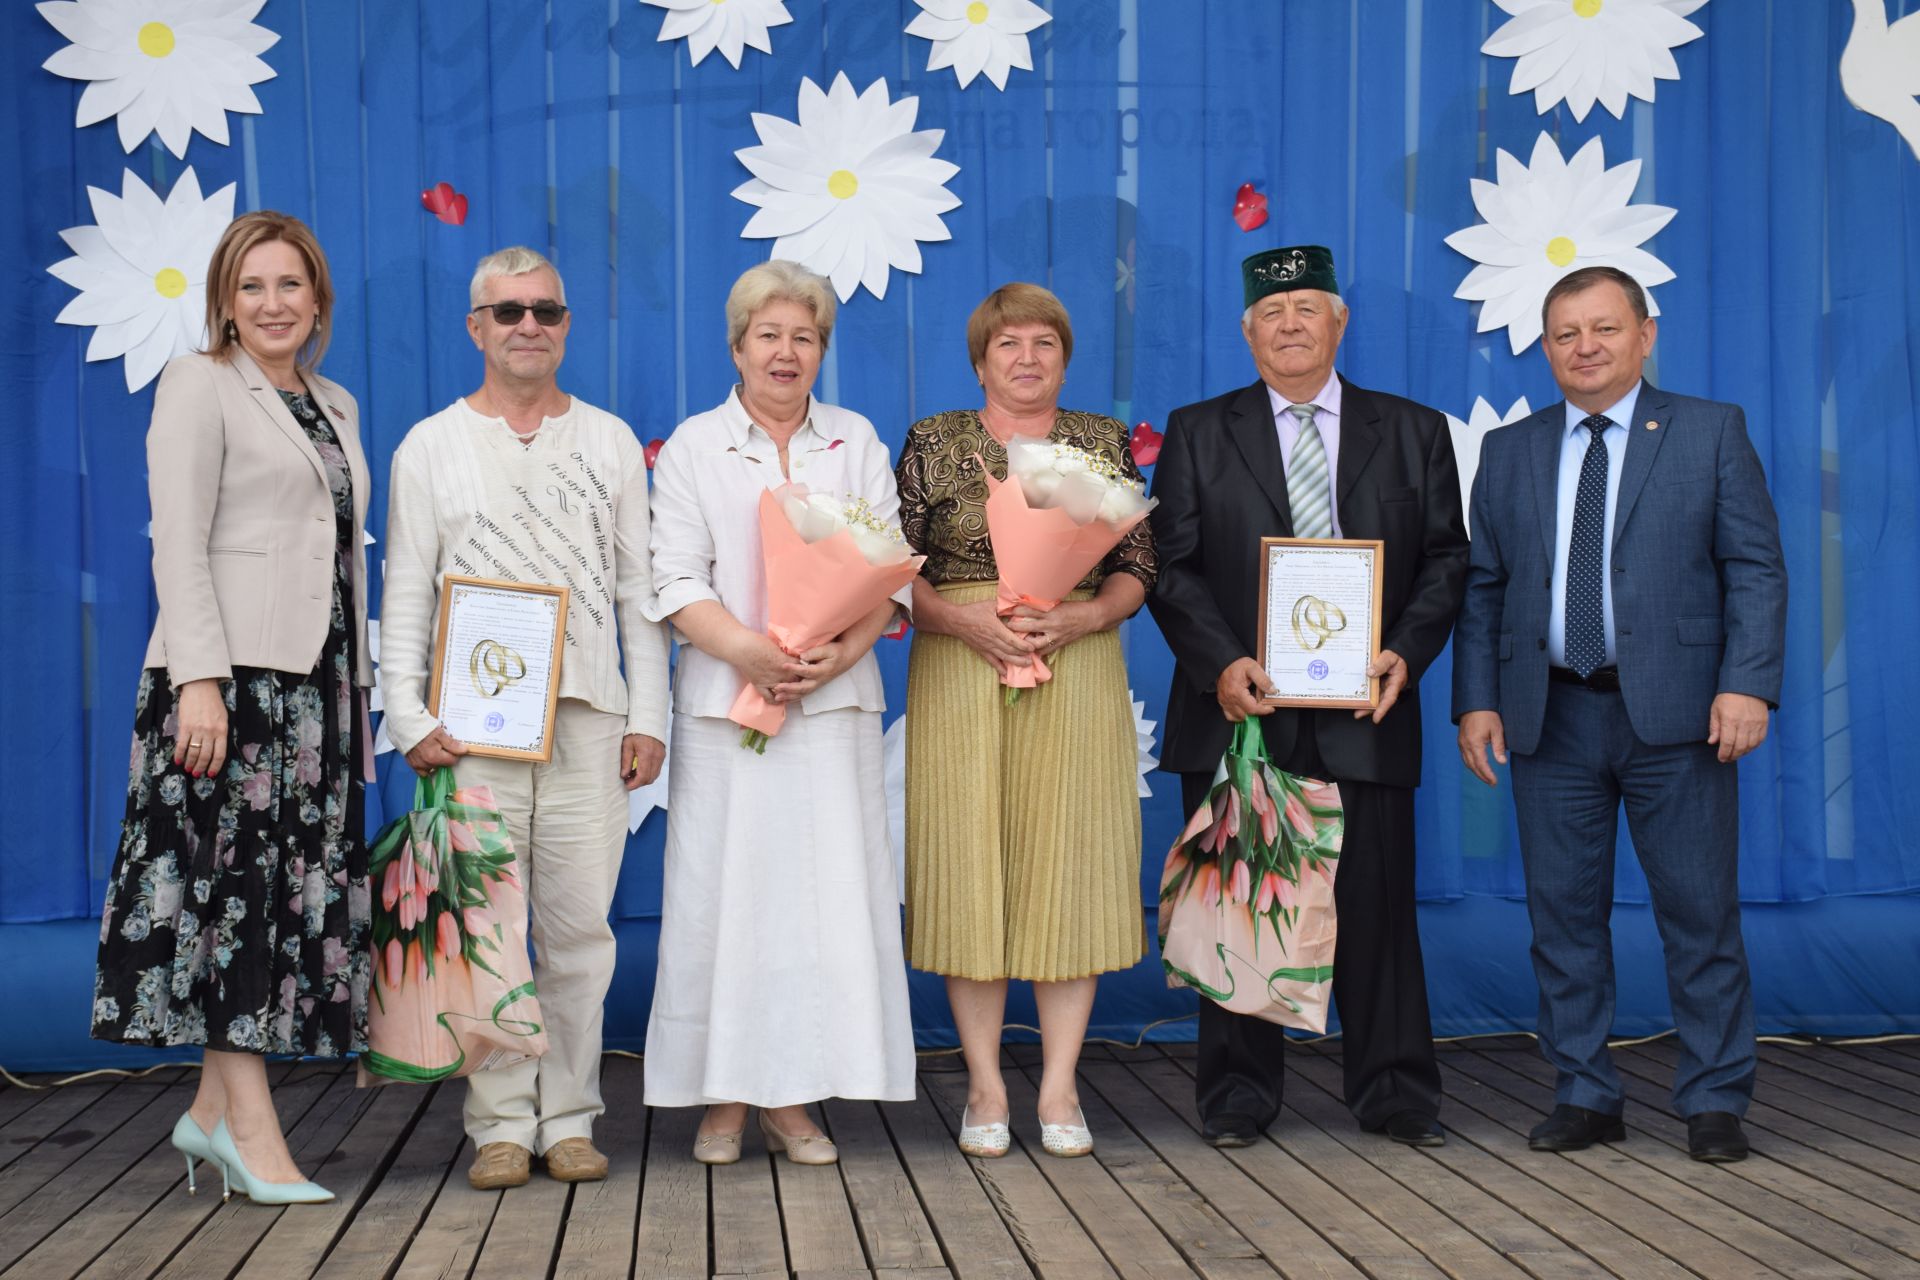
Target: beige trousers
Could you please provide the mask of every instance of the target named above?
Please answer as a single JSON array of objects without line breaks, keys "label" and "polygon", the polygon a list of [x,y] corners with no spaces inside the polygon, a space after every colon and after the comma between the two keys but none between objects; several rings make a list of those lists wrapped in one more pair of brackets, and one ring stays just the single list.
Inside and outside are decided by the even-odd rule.
[{"label": "beige trousers", "polygon": [[564,698],[557,706],[553,759],[541,764],[469,755],[454,768],[459,786],[489,786],[515,845],[529,905],[534,981],[550,1048],[542,1058],[469,1076],[464,1127],[476,1146],[507,1140],[540,1153],[568,1137],[590,1137],[594,1118],[604,1110],[599,1082],[604,1002],[615,967],[615,941],[608,919],[628,831],[626,793],[618,775],[625,718],[594,709],[583,702]]}]

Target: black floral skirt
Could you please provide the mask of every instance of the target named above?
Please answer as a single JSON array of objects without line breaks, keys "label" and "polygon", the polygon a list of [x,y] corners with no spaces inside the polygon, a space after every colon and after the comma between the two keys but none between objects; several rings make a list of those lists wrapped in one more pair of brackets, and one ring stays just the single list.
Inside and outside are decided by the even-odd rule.
[{"label": "black floral skirt", "polygon": [[125,821],[103,912],[91,1030],[94,1038],[151,1045],[201,1045],[223,1051],[332,1057],[366,1048],[370,910],[358,728],[349,638],[337,615],[316,670],[308,676],[241,667],[222,685],[229,716],[228,758],[221,776],[195,779],[171,761],[177,726],[174,694],[164,670],[147,669],[140,678]]}]

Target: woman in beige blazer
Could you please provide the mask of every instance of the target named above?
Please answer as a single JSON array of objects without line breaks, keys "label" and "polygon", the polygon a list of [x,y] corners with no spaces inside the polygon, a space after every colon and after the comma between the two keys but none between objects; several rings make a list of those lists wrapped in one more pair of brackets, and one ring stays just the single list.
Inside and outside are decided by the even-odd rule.
[{"label": "woman in beige blazer", "polygon": [[314,1202],[333,1198],[299,1173],[282,1136],[265,1077],[263,1054],[334,1056],[366,1048],[370,907],[361,780],[366,754],[364,690],[370,686],[363,531],[369,488],[354,398],[314,370],[326,345],[333,294],[325,258],[307,226],[286,215],[261,210],[233,221],[215,250],[206,278],[208,351],[173,360],[159,381],[148,438],[154,581],[160,610],[139,684],[126,816],[104,910],[92,1022],[94,1037],[148,1045],[205,1045],[198,1096],[174,1128],[173,1145],[185,1154],[191,1191],[196,1160],[213,1160],[229,1188],[266,1203]]}]

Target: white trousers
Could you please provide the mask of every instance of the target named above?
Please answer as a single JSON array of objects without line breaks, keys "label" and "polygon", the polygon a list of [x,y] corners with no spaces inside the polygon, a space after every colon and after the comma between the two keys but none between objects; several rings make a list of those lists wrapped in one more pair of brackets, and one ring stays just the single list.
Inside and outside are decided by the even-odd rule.
[{"label": "white trousers", "polygon": [[626,793],[618,774],[625,719],[568,698],[557,703],[553,759],[543,764],[468,755],[454,769],[459,786],[490,786],[513,840],[529,905],[537,995],[550,1047],[544,1057],[470,1076],[464,1126],[476,1147],[506,1140],[540,1153],[568,1137],[590,1137],[593,1121],[604,1109],[599,1083],[604,1002],[615,969],[615,940],[608,919],[628,832]]}]

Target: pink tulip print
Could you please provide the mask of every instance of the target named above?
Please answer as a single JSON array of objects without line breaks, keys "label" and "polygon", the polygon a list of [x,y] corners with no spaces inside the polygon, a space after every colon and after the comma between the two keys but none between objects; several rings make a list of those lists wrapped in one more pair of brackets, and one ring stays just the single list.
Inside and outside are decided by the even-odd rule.
[{"label": "pink tulip print", "polygon": [[489,788],[453,788],[451,770],[442,769],[418,784],[414,810],[384,827],[371,848],[370,872],[377,889],[373,902],[374,996],[369,1012],[369,1051],[360,1058],[360,1083],[429,1082],[538,1056],[547,1048],[526,945],[527,912],[514,850]]},{"label": "pink tulip print", "polygon": [[1337,927],[1333,890],[1344,825],[1337,786],[1276,771],[1267,761],[1257,722],[1237,726],[1233,744],[1218,766],[1207,801],[1194,812],[1168,855],[1162,872],[1159,921],[1162,961],[1171,986],[1189,986],[1227,1008],[1286,1025],[1324,1031],[1328,1011]]}]

